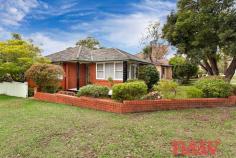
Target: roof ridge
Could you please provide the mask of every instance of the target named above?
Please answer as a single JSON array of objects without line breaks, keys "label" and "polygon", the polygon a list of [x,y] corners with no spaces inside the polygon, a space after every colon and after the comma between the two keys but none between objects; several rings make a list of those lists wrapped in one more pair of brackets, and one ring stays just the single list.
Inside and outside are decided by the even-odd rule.
[{"label": "roof ridge", "polygon": [[137,58],[138,58],[138,57],[125,51],[121,50],[117,48],[114,48],[117,50],[123,54],[124,54],[129,57],[130,56]]},{"label": "roof ridge", "polygon": [[45,57],[46,57],[58,54],[64,52],[66,50],[61,50],[63,51],[60,51],[46,55]]},{"label": "roof ridge", "polygon": [[124,52],[117,48],[112,48],[110,49],[115,49],[116,50],[120,53],[126,56],[127,57],[129,57],[128,54],[124,53]]},{"label": "roof ridge", "polygon": [[92,51],[88,51],[90,52],[91,60],[92,62],[93,60],[93,50],[90,50]]}]

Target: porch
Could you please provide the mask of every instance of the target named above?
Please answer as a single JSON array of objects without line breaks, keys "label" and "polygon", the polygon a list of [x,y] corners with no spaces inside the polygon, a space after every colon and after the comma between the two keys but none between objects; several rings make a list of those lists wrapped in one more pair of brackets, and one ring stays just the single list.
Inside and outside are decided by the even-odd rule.
[{"label": "porch", "polygon": [[73,91],[78,91],[80,87],[86,86],[88,84],[94,84],[106,86],[110,87],[111,85],[107,78],[111,77],[113,78],[113,80],[114,84],[119,83],[125,82],[129,79],[135,79],[136,77],[137,69],[139,65],[139,63],[131,61],[111,61],[109,62],[65,62],[60,65],[62,65],[65,72],[65,75],[61,84],[61,85],[64,90]]}]

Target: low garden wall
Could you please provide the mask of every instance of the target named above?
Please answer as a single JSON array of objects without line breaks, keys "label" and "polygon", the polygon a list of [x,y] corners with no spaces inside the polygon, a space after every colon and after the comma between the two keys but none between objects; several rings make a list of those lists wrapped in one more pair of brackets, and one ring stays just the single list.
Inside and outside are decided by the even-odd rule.
[{"label": "low garden wall", "polygon": [[82,107],[99,110],[110,112],[119,113],[123,113],[144,112],[148,111],[171,110],[175,110],[195,108],[204,108],[223,107],[236,106],[236,96],[231,96],[228,98],[209,98],[187,99],[171,99],[149,100],[141,100],[129,101],[117,102],[113,100],[109,99],[102,99],[86,97],[81,97],[71,96],[60,94],[53,94],[37,92],[34,97],[35,99],[49,102],[66,104],[75,106]]}]

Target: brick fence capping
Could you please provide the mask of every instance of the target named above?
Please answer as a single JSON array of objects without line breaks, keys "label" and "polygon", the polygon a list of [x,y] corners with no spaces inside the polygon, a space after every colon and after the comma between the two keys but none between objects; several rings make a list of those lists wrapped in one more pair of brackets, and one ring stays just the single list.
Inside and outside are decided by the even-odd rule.
[{"label": "brick fence capping", "polygon": [[227,107],[236,106],[236,96],[231,96],[227,98],[205,98],[183,99],[171,99],[149,100],[138,100],[118,102],[110,99],[102,99],[87,97],[80,97],[72,96],[61,94],[52,94],[46,93],[38,92],[33,96],[37,100],[49,102],[65,104],[75,106],[93,109],[110,112],[119,113],[123,113],[146,112],[150,111],[171,110],[175,110],[195,108],[204,108],[223,107]]}]

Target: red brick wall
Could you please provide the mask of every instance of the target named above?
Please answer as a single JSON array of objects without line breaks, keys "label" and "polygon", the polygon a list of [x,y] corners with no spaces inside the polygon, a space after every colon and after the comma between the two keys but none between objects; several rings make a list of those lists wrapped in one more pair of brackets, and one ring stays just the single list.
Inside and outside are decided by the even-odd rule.
[{"label": "red brick wall", "polygon": [[31,88],[37,87],[37,85],[33,82],[35,81],[30,80],[26,81],[28,82],[28,86]]},{"label": "red brick wall", "polygon": [[236,96],[232,96],[228,98],[209,98],[187,99],[177,99],[169,100],[171,99],[151,100],[143,100],[129,101],[125,101],[122,103],[114,101],[110,99],[101,99],[85,97],[77,97],[59,94],[52,94],[37,92],[34,97],[34,98],[38,100],[51,102],[55,103],[59,103],[82,107],[99,110],[117,113],[121,113],[144,112],[148,111],[171,110],[175,110],[195,108],[210,108],[217,107],[236,106]]},{"label": "red brick wall", "polygon": [[[96,63],[92,63],[94,64],[90,64],[89,67],[90,81],[93,85],[94,84],[106,86],[110,87],[111,86],[110,82],[109,82],[106,80],[97,80],[96,77]],[[114,79],[114,84],[121,83],[124,81],[115,81]]]},{"label": "red brick wall", "polygon": [[50,102],[57,103],[66,104],[74,106],[82,107],[87,108],[99,110],[110,112],[119,113],[121,113],[121,106],[124,104],[110,100],[104,99],[100,99],[84,97],[77,97],[65,95],[59,94],[52,94],[37,92],[34,97],[34,98],[38,100]]}]

